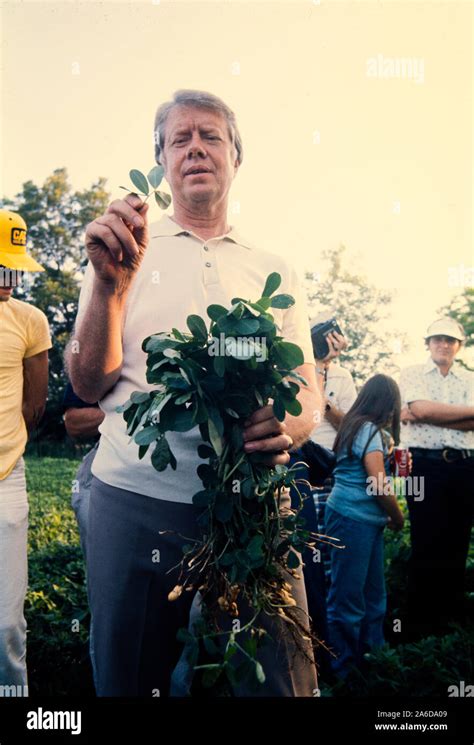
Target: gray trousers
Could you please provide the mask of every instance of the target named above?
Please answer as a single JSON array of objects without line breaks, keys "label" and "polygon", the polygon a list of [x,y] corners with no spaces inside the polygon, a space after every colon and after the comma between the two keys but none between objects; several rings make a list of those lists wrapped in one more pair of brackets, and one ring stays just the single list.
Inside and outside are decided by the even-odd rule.
[{"label": "gray trousers", "polygon": [[[89,601],[94,622],[93,642],[96,674],[96,691],[99,696],[169,696],[171,676],[183,650],[183,645],[175,639],[179,628],[188,626],[190,610],[195,592],[184,592],[177,601],[168,602],[168,594],[177,583],[179,571],[176,567],[183,557],[182,546],[200,535],[196,520],[201,510],[193,505],[155,499],[111,486],[93,476],[90,497],[87,556]],[[237,696],[253,695],[266,696],[317,696],[317,681],[315,665],[298,652],[283,622],[262,614],[260,622],[275,639],[258,656],[268,678],[255,695],[241,687],[233,693]],[[301,619],[307,627],[307,605],[303,578],[297,580],[288,575],[284,578],[293,585],[293,596],[301,609]],[[250,610],[241,607],[241,616],[244,620]],[[312,658],[311,643],[307,642],[308,655]],[[165,529],[173,532],[160,535]]]},{"label": "gray trousers", "polygon": [[[98,441],[93,448],[85,455],[76,473],[71,496],[71,505],[75,513],[78,525],[81,546],[83,553],[84,559],[87,560],[87,552],[89,509],[90,494],[91,482],[93,477],[91,470],[92,464],[98,449],[99,443]],[[96,679],[95,662],[93,640],[93,619],[91,614],[89,637],[89,648],[93,678]]]}]

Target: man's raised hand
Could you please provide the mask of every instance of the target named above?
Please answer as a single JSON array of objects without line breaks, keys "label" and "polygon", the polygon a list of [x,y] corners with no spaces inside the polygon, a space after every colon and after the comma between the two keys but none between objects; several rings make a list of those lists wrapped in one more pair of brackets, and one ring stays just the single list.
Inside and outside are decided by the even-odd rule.
[{"label": "man's raised hand", "polygon": [[144,203],[137,195],[130,194],[124,200],[114,200],[109,206],[104,214],[89,224],[86,230],[86,247],[89,258],[94,267],[96,277],[115,292],[122,293],[127,289],[140,264],[148,244],[149,239],[147,213],[149,205]]}]

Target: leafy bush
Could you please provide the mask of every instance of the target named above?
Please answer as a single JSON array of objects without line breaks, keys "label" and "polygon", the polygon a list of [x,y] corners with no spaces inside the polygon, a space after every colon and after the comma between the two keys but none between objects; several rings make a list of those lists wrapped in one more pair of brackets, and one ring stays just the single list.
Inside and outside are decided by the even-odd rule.
[{"label": "leafy bush", "polygon": [[75,515],[70,505],[71,484],[80,461],[63,458],[37,458],[29,456],[25,458],[27,465],[27,482],[30,507],[29,528],[29,585],[25,606],[28,634],[27,658],[30,694],[55,695],[93,694],[93,689],[88,650],[89,615],[85,579],[85,568]]},{"label": "leafy bush", "polygon": [[345,681],[327,689],[324,695],[391,696],[436,696],[447,697],[448,687],[463,680],[469,682],[473,680],[473,651],[474,625],[461,628],[458,624],[451,624],[452,633],[440,637],[430,636],[415,643],[401,644],[392,649],[387,645],[373,653],[365,655],[365,665],[363,670],[351,673]]}]

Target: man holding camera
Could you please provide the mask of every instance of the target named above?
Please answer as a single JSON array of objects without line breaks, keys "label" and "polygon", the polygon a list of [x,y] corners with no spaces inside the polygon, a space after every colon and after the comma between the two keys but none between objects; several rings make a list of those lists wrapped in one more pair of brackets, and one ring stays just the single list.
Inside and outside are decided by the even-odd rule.
[{"label": "man holding camera", "polygon": [[[357,396],[355,385],[351,373],[339,364],[338,358],[347,346],[347,341],[337,325],[334,318],[328,318],[328,313],[322,313],[311,322],[311,332],[318,384],[324,401],[324,412],[321,422],[312,432],[310,438],[315,445],[332,451],[336,435],[344,416],[351,407]],[[333,477],[329,474],[322,484],[313,492],[313,496],[317,519],[317,532],[325,533],[325,523],[324,516],[326,503],[333,485]],[[321,545],[321,552],[327,588],[329,581],[330,563],[328,547]]]}]

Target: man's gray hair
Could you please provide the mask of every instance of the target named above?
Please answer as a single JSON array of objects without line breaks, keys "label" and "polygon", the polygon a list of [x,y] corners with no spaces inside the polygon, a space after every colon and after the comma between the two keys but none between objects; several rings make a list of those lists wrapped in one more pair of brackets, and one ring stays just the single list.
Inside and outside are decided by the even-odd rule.
[{"label": "man's gray hair", "polygon": [[177,106],[187,106],[208,109],[220,114],[224,117],[227,123],[230,139],[236,150],[238,163],[240,165],[243,159],[243,150],[241,137],[238,129],[234,112],[218,97],[208,92],[196,90],[180,89],[174,93],[172,100],[164,103],[160,105],[156,113],[154,127],[155,155],[155,160],[159,165],[165,142],[165,132],[167,119],[171,110]]}]

